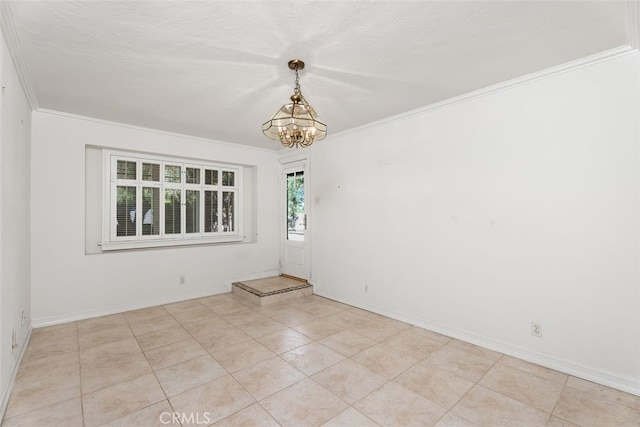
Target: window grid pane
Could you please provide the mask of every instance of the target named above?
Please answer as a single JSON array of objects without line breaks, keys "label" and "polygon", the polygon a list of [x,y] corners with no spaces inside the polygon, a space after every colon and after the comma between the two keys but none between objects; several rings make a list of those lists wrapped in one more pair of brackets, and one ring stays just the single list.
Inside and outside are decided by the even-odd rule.
[{"label": "window grid pane", "polygon": [[200,176],[201,172],[200,168],[187,167],[186,170],[186,183],[189,184],[200,184]]},{"label": "window grid pane", "polygon": [[218,185],[218,172],[217,170],[205,169],[205,185]]},{"label": "window grid pane", "polygon": [[205,191],[205,232],[218,232],[218,191]]},{"label": "window grid pane", "polygon": [[200,191],[194,190],[186,190],[186,229],[186,233],[200,233]]},{"label": "window grid pane", "polygon": [[182,182],[181,177],[181,166],[169,165],[165,165],[165,182],[172,183],[180,183]]},{"label": "window grid pane", "polygon": [[117,178],[122,179],[135,180],[136,178],[137,163],[135,161],[117,160]]},{"label": "window grid pane", "polygon": [[160,229],[159,207],[160,199],[160,189],[158,188],[143,187],[142,200],[142,211],[144,214],[142,228],[142,235],[146,236],[151,235],[160,235]]},{"label": "window grid pane", "polygon": [[165,192],[165,234],[181,234],[181,190],[175,189],[167,189]]},{"label": "window grid pane", "polygon": [[234,232],[234,217],[235,201],[234,192],[229,192],[225,191],[223,193],[222,213],[222,223],[223,227],[221,231],[226,232]]},{"label": "window grid pane", "polygon": [[117,194],[116,211],[117,227],[116,236],[136,236],[136,187],[128,186],[117,186]]},{"label": "window grid pane", "polygon": [[222,174],[222,185],[225,186],[234,186],[235,184],[235,173],[231,171],[223,171]]},{"label": "window grid pane", "polygon": [[154,163],[142,163],[142,180],[147,181],[160,182],[160,164]]}]

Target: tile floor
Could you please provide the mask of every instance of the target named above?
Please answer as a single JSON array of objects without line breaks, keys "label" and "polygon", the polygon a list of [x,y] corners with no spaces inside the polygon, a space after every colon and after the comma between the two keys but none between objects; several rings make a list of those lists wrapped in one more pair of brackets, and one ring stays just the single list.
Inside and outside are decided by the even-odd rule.
[{"label": "tile floor", "polygon": [[640,426],[640,398],[560,373],[365,311],[316,296],[260,307],[250,306],[230,293],[34,330],[15,383],[2,426],[126,426],[206,425],[225,426],[454,426]]}]

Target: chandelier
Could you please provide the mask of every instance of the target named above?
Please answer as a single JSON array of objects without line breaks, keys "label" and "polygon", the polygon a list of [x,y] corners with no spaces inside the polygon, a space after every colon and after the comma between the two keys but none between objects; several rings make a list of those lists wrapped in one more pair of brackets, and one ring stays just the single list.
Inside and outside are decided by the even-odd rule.
[{"label": "chandelier", "polygon": [[315,141],[323,140],[326,137],[327,129],[326,125],[318,120],[316,112],[306,100],[302,94],[300,88],[298,72],[304,68],[304,62],[296,59],[288,62],[288,67],[296,72],[294,94],[290,96],[291,103],[283,105],[274,115],[270,120],[263,124],[262,129],[264,134],[268,137],[275,140],[280,140],[283,145],[290,148],[296,147],[308,147]]}]

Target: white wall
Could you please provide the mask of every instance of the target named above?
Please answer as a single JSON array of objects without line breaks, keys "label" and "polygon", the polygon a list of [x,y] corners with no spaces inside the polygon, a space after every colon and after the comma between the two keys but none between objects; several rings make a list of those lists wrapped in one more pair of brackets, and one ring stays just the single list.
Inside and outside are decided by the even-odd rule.
[{"label": "white wall", "polygon": [[[537,80],[441,108],[418,113],[329,138],[311,148],[313,215],[312,224],[312,277],[322,295],[364,307],[584,377],[640,394],[640,288],[639,273],[640,191],[639,180],[640,56],[638,52]],[[535,338],[529,333],[532,320],[542,324],[543,338]]]},{"label": "white wall", "polygon": [[[279,273],[278,175],[279,167],[276,152],[166,133],[40,111],[33,114],[32,159],[32,306],[34,325],[38,326],[229,291],[231,281]],[[252,231],[257,233],[256,242],[248,243],[122,251],[93,254],[85,248],[86,227],[97,223],[94,218],[85,218],[85,203],[96,203],[95,185],[85,182],[85,159],[93,155],[86,147],[103,147],[255,166],[256,199],[253,208],[257,213],[257,221]],[[186,285],[178,285],[178,275],[186,275]]]},{"label": "white wall", "polygon": [[[3,36],[0,48],[0,76],[2,89],[0,107],[0,300],[0,381],[1,387],[0,418],[3,414],[7,403],[12,380],[29,333],[30,289],[30,144],[31,110],[21,85]],[[12,334],[15,330],[18,347],[12,351]],[[23,311],[26,317],[22,320]]]}]

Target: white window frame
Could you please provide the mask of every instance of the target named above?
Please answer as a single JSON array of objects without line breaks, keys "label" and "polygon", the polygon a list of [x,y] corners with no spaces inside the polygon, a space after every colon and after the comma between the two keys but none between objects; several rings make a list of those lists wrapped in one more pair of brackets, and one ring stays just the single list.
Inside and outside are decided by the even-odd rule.
[{"label": "white window frame", "polygon": [[[103,172],[102,176],[103,186],[102,209],[102,241],[100,245],[103,251],[171,246],[195,245],[238,242],[242,242],[245,237],[242,232],[243,216],[242,202],[243,198],[242,189],[243,168],[239,165],[213,162],[203,162],[191,159],[113,150],[103,150]],[[137,218],[135,236],[117,236],[117,188],[120,185],[136,187],[136,212],[142,212],[142,188],[159,188],[159,198],[160,208],[158,214],[159,235],[142,235],[144,214]],[[218,191],[218,224],[222,225],[223,205],[223,192],[232,192],[234,199],[233,231],[222,231],[220,225],[217,231],[205,232],[205,191]],[[164,207],[165,193],[167,189],[177,189],[181,190],[180,222],[180,234],[165,234],[165,211]],[[199,190],[199,232],[186,233],[186,190]],[[117,164],[118,160],[136,162],[136,180],[117,179]],[[160,182],[142,180],[142,163],[160,164]],[[164,165],[181,166],[181,183],[164,182]],[[186,184],[186,168],[200,168],[200,184]],[[205,169],[218,171],[217,185],[205,185]],[[225,171],[234,173],[234,186],[223,186],[222,176]]]}]

